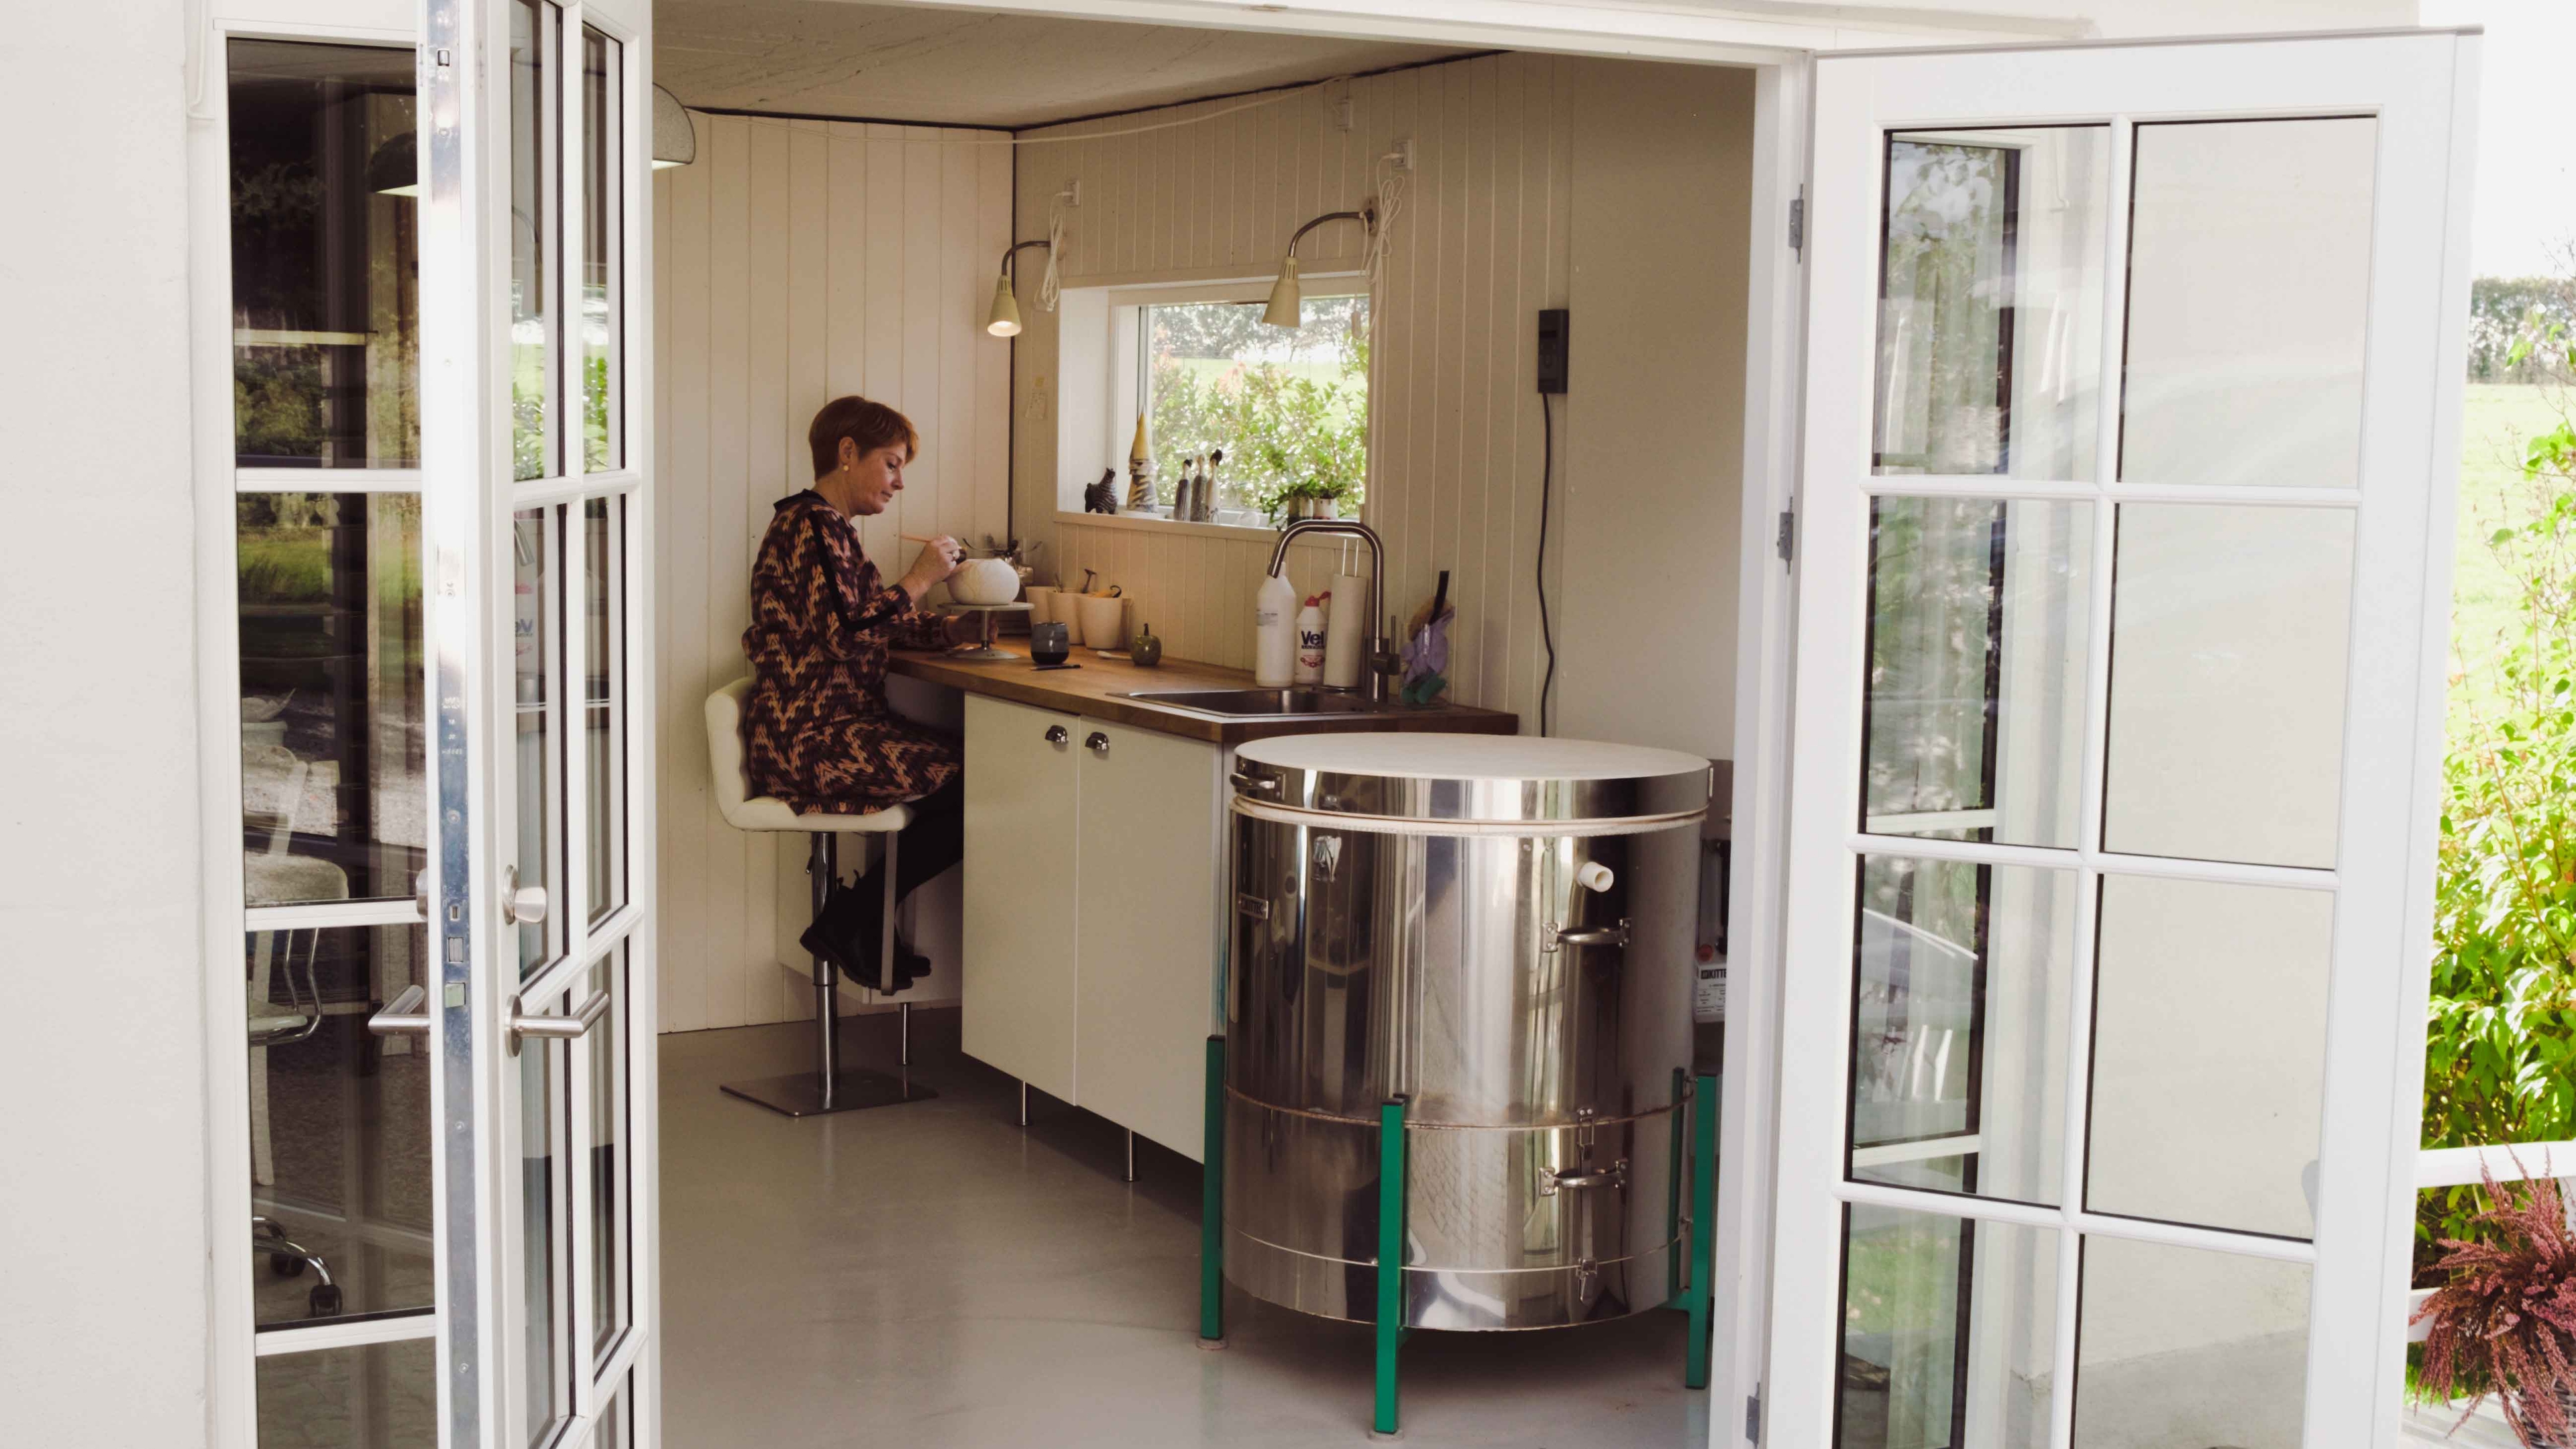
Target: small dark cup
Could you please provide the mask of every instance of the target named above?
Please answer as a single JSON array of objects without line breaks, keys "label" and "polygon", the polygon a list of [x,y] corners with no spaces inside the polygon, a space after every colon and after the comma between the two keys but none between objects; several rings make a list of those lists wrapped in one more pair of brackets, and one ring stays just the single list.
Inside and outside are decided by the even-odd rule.
[{"label": "small dark cup", "polygon": [[1031,624],[1031,655],[1036,664],[1055,665],[1065,663],[1069,650],[1069,630],[1062,622],[1046,621]]}]

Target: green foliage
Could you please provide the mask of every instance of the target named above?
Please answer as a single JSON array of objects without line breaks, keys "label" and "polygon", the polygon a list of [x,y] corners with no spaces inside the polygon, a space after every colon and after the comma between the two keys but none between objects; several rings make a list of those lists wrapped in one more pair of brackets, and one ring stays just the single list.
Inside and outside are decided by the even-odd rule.
[{"label": "green foliage", "polygon": [[1292,333],[1262,325],[1256,308],[1225,303],[1150,308],[1150,440],[1157,499],[1166,503],[1188,460],[1221,448],[1226,456],[1219,470],[1219,506],[1256,509],[1275,520],[1291,497],[1330,497],[1356,504],[1363,496],[1366,469],[1368,351],[1365,298],[1314,298],[1306,304],[1306,324]]},{"label": "green foliage", "polygon": [[[2426,1148],[2576,1139],[2576,426],[2563,416],[2557,427],[2529,441],[2519,493],[2486,543],[2513,586],[2516,609],[2490,639],[2460,638],[2442,814],[2422,1141]],[[2494,1206],[2485,1188],[2461,1187],[2424,1193],[2419,1206],[2417,1262],[2427,1266],[2437,1239],[2473,1240],[2476,1213]],[[2474,675],[2475,693],[2459,686]]]},{"label": "green foliage", "polygon": [[2533,354],[2544,334],[2576,322],[2576,283],[2564,278],[2529,277],[2525,278],[2480,278],[2473,280],[2468,338],[2468,378],[2478,382],[2538,383],[2545,380],[2546,373],[2533,363]]}]

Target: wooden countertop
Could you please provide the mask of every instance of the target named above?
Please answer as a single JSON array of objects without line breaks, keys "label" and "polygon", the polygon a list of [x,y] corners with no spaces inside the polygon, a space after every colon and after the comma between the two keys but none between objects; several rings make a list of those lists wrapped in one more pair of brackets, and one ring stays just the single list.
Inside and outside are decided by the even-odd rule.
[{"label": "wooden countertop", "polygon": [[934,684],[1029,705],[1223,745],[1293,734],[1398,730],[1509,734],[1518,731],[1516,714],[1445,703],[1419,708],[1390,703],[1381,713],[1352,717],[1222,718],[1166,708],[1117,696],[1133,690],[1254,688],[1250,672],[1167,658],[1158,668],[1141,668],[1128,661],[1101,658],[1079,647],[1070,656],[1080,669],[1040,670],[1024,657],[992,662],[969,662],[935,651],[893,651],[889,672]]}]

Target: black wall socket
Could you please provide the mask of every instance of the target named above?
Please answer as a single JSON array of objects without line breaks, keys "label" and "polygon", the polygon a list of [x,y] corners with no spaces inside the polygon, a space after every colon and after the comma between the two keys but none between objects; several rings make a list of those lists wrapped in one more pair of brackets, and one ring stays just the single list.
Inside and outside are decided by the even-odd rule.
[{"label": "black wall socket", "polygon": [[1538,353],[1536,369],[1538,391],[1547,394],[1564,394],[1567,390],[1569,311],[1563,308],[1543,309],[1538,314]]}]

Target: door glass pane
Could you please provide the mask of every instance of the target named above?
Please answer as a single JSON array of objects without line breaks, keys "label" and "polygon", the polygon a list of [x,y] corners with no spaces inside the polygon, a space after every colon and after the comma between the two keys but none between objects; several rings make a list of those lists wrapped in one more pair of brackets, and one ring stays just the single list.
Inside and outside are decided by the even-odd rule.
[{"label": "door glass pane", "polygon": [[1843,1324],[1835,1442],[1839,1449],[2040,1449],[2048,1443],[2056,1316],[2057,1232],[1854,1203],[1845,1209]]},{"label": "door glass pane", "polygon": [[2074,1434],[2075,1449],[2174,1449],[2178,1446],[2229,1446],[2233,1449],[2297,1449],[2301,1442],[2311,1268],[2302,1265],[2096,1236],[2083,1243]]},{"label": "door glass pane", "polygon": [[626,1031],[628,946],[621,944],[609,958],[590,972],[590,990],[610,993],[609,1011],[588,1034],[589,1079],[586,1084],[591,1136],[592,1319],[597,1327],[593,1355],[602,1354],[630,1320],[627,1235],[631,1212],[625,1188],[627,1124],[630,1117]]},{"label": "door glass pane", "polygon": [[237,495],[236,518],[245,900],[252,905],[409,896],[425,860],[424,702],[419,499],[413,494],[262,493]]},{"label": "door glass pane", "polygon": [[437,1445],[436,1340],[426,1337],[389,1343],[261,1357],[255,1361],[259,1449],[434,1449]]},{"label": "door glass pane", "polygon": [[253,1235],[239,1250],[253,1255],[255,1322],[263,1328],[300,1326],[317,1319],[428,1309],[434,1303],[426,1054],[419,1036],[376,1037],[367,1031],[367,1017],[413,984],[427,985],[432,975],[423,926],[400,926],[250,931],[245,945]]},{"label": "door glass pane", "polygon": [[557,395],[558,341],[553,293],[557,274],[553,251],[561,149],[559,84],[557,77],[559,10],[542,0],[515,0],[510,9],[510,60],[511,194],[509,302],[514,478],[525,480],[562,472],[549,401]]},{"label": "door glass pane", "polygon": [[412,49],[236,40],[229,42],[228,128],[236,457],[240,465],[345,468],[417,466],[419,454],[414,55]]},{"label": "door glass pane", "polygon": [[567,1300],[561,1289],[567,1266],[558,1238],[568,1230],[560,1206],[569,1199],[564,1187],[565,1079],[560,1058],[565,1049],[562,1041],[524,1038],[519,1058],[522,1180],[522,1251],[524,1324],[526,1440],[534,1444],[561,1415],[570,1389],[565,1337],[558,1319]]},{"label": "door glass pane", "polygon": [[2333,900],[2331,893],[2110,875],[2101,888],[2086,1204],[2096,1211],[2298,1238],[2313,1232]]},{"label": "door glass pane", "polygon": [[2076,481],[2095,478],[2104,232],[2108,208],[2109,144],[2106,126],[1890,134],[1887,141],[1873,472],[1884,474],[1986,474]]},{"label": "door glass pane", "polygon": [[2081,765],[2093,504],[1882,496],[1872,501],[1868,668],[1864,726],[1863,829],[1877,833],[2048,846],[2074,845]]},{"label": "door glass pane", "polygon": [[587,838],[589,918],[595,923],[625,903],[627,874],[627,780],[625,732],[627,723],[626,533],[627,499],[615,497],[588,499],[583,506],[583,545],[585,552],[585,755],[587,772]]},{"label": "door glass pane", "polygon": [[2074,872],[1873,855],[1862,860],[1855,956],[1850,1176],[1854,1179],[2051,1204],[2060,1201],[2066,1042],[2076,896]]},{"label": "door glass pane", "polygon": [[2336,858],[2354,515],[2346,510],[2132,504],[2119,507],[2103,847],[2125,853],[2329,868]]},{"label": "door glass pane", "polygon": [[623,465],[620,361],[623,323],[620,267],[624,179],[622,46],[593,28],[583,27],[583,122],[585,149],[582,174],[584,252],[580,324],[584,467],[592,472],[617,468]]},{"label": "door glass pane", "polygon": [[2120,476],[2129,482],[2354,487],[2358,476],[2362,371],[2371,254],[2376,122],[2368,117],[2140,125],[2135,134]]},{"label": "door glass pane", "polygon": [[602,1412],[594,1433],[594,1443],[598,1449],[628,1449],[631,1444],[631,1421],[627,1404],[633,1393],[632,1372],[622,1379]]},{"label": "door glass pane", "polygon": [[[513,525],[516,758],[517,878],[520,887],[541,886],[557,897],[555,864],[561,849],[563,809],[558,763],[563,756],[555,682],[560,675],[560,514],[555,507],[517,512]],[[519,955],[523,978],[557,954],[562,937],[561,912],[551,901],[542,920],[519,923]]]}]

